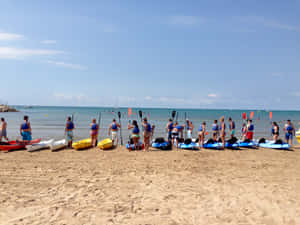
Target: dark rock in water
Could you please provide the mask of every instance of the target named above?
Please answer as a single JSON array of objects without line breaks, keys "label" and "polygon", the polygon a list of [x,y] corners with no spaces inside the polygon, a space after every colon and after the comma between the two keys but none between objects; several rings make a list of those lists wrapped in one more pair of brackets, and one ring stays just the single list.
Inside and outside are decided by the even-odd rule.
[{"label": "dark rock in water", "polygon": [[17,112],[19,111],[14,108],[10,107],[7,105],[0,105],[0,112]]}]

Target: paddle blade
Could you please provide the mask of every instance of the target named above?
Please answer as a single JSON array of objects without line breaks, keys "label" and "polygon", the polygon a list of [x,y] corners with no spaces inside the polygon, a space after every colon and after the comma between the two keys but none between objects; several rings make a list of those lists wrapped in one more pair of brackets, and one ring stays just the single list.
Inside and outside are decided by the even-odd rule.
[{"label": "paddle blade", "polygon": [[128,117],[131,117],[132,111],[132,109],[130,107],[128,110]]},{"label": "paddle blade", "polygon": [[208,135],[210,133],[206,132],[205,135]]},{"label": "paddle blade", "polygon": [[121,112],[119,110],[118,115],[118,117],[121,118]]},{"label": "paddle blade", "polygon": [[254,113],[255,112],[251,111],[250,118],[252,121],[254,114]]},{"label": "paddle blade", "polygon": [[246,113],[244,111],[242,115],[243,119],[244,121],[246,118]]},{"label": "paddle blade", "polygon": [[139,111],[139,116],[142,120],[143,114],[141,110],[139,110]]},{"label": "paddle blade", "polygon": [[172,111],[172,118],[174,119],[176,115],[176,111],[174,111],[176,110]]},{"label": "paddle blade", "polygon": [[269,116],[270,120],[272,119],[273,115],[273,113],[271,112],[269,112]]}]

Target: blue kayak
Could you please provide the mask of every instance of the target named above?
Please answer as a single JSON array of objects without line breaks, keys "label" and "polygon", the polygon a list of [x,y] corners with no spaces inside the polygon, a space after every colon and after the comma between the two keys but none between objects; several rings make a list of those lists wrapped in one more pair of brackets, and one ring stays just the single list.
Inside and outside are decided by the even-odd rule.
[{"label": "blue kayak", "polygon": [[[215,143],[204,143],[203,146],[204,148],[209,149],[221,149],[223,148],[223,144],[221,142],[217,142]],[[232,144],[227,142],[225,144],[225,148],[234,149],[238,149],[239,145],[236,143]]]},{"label": "blue kayak", "polygon": [[172,148],[172,147],[168,142],[158,143],[154,142],[153,144],[152,142],[152,147],[155,148],[163,150],[171,150]]},{"label": "blue kayak", "polygon": [[267,141],[264,143],[259,143],[259,145],[257,146],[264,148],[276,149],[283,150],[289,150],[291,146],[288,144],[284,142],[281,144],[276,144],[275,141]]},{"label": "blue kayak", "polygon": [[257,145],[257,142],[252,141],[248,142],[239,141],[238,144],[239,147],[248,148],[253,148],[257,147],[258,143]]},{"label": "blue kayak", "polygon": [[[129,142],[126,146],[127,149],[131,150],[135,150],[135,145],[133,144],[129,144]],[[144,146],[141,141],[139,144],[140,149],[139,147],[139,151],[140,150],[144,148]]]},{"label": "blue kayak", "polygon": [[178,144],[178,148],[182,149],[191,150],[198,150],[199,148],[199,144],[197,143],[191,142],[190,144],[180,143]]}]

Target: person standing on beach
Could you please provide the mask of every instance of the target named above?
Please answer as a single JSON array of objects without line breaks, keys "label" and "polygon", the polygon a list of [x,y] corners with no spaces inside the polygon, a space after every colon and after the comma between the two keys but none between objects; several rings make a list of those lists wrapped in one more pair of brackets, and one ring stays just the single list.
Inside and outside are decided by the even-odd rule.
[{"label": "person standing on beach", "polygon": [[119,127],[121,130],[121,125],[115,121],[117,120],[115,119],[114,118],[109,128],[108,135],[110,135],[110,133],[111,133],[113,145],[114,145],[115,140],[116,142],[116,147],[118,144],[118,131]]},{"label": "person standing on beach", "polygon": [[69,149],[70,148],[72,148],[73,135],[73,131],[75,128],[75,126],[73,122],[71,117],[69,117],[68,116],[67,121],[65,128],[65,134]]},{"label": "person standing on beach", "polygon": [[228,119],[229,123],[229,128],[231,137],[232,139],[235,135],[235,123],[230,116]]},{"label": "person standing on beach", "polygon": [[144,136],[144,141],[145,151],[148,151],[150,146],[150,141],[152,134],[152,129],[151,125],[147,122],[147,118],[144,118],[142,125],[143,127],[144,133],[143,138]]},{"label": "person standing on beach", "polygon": [[279,127],[277,123],[276,122],[272,122],[271,134],[272,134],[274,142],[275,141],[277,141],[279,136]]},{"label": "person standing on beach", "polygon": [[169,121],[166,126],[166,130],[168,134],[168,142],[171,142],[172,140],[172,131],[174,127],[173,121],[170,117]]},{"label": "person standing on beach", "polygon": [[216,120],[214,120],[214,122],[212,126],[212,129],[213,139],[216,143],[217,141],[217,140],[219,132],[219,128],[218,121]]},{"label": "person standing on beach", "polygon": [[205,140],[206,126],[206,122],[203,122],[202,125],[199,126],[198,131],[199,143],[199,147],[200,149],[204,147],[203,146]]},{"label": "person standing on beach", "polygon": [[99,125],[97,123],[95,117],[94,119],[93,117],[92,122],[90,125],[90,133],[92,145],[94,147],[96,147],[97,143],[98,136],[99,130]]},{"label": "person standing on beach", "polygon": [[285,132],[285,136],[286,142],[292,146],[293,140],[293,136],[295,136],[295,130],[294,126],[291,122],[291,120],[287,120],[287,123],[285,125],[285,129],[284,127]]},{"label": "person standing on beach", "polygon": [[253,140],[254,132],[254,125],[252,124],[252,120],[248,120],[247,128],[247,132],[246,136],[248,140],[252,141]]},{"label": "person standing on beach", "polygon": [[186,124],[187,134],[187,138],[191,139],[192,138],[192,134],[194,127],[193,123],[188,119],[186,119]]},{"label": "person standing on beach", "polygon": [[226,125],[224,121],[225,121],[224,117],[221,117],[220,120],[221,125],[220,126],[220,137],[222,141],[223,145],[223,149],[225,149],[225,143],[226,129]]},{"label": "person standing on beach", "polygon": [[6,141],[9,141],[7,137],[7,123],[4,118],[1,118],[1,123],[0,138],[0,143],[2,140],[2,138],[6,139]]},{"label": "person standing on beach", "polygon": [[29,121],[29,117],[28,116],[24,116],[24,121],[20,126],[20,133],[22,137],[23,141],[28,142],[30,142],[32,139],[32,133],[31,126]]},{"label": "person standing on beach", "polygon": [[[137,121],[135,120],[133,120],[131,125],[129,122],[128,126],[128,130],[132,129],[132,136],[131,136],[132,138],[135,150],[139,150],[139,142],[140,136],[139,134],[140,132]],[[130,149],[129,150],[130,152]]]}]

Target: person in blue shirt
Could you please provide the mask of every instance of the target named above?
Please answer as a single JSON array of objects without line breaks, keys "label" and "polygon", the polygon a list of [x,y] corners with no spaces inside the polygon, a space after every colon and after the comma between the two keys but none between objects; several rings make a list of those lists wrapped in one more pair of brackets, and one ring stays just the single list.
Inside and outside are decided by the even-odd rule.
[{"label": "person in blue shirt", "polygon": [[221,125],[220,126],[220,137],[222,141],[223,147],[223,149],[225,149],[225,145],[226,129],[226,125],[224,121],[225,121],[224,117],[221,117],[220,120]]},{"label": "person in blue shirt", "polygon": [[186,124],[187,134],[187,138],[191,139],[192,138],[192,134],[194,127],[193,122],[188,119],[186,119]]},{"label": "person in blue shirt", "polygon": [[280,131],[278,124],[276,122],[272,122],[271,135],[273,136],[273,140],[276,141],[278,140],[279,134],[279,129]]},{"label": "person in blue shirt", "polygon": [[148,151],[150,146],[150,141],[152,134],[152,126],[148,123],[147,118],[144,118],[143,121],[142,125],[143,127],[144,133],[143,138],[144,136],[144,143],[145,151]]},{"label": "person in blue shirt", "polygon": [[176,147],[178,147],[179,136],[179,132],[181,135],[181,139],[183,138],[183,134],[184,126],[179,125],[176,121],[172,130],[172,145],[174,145],[176,139]]},{"label": "person in blue shirt", "polygon": [[117,120],[115,119],[114,118],[109,128],[108,134],[109,136],[111,132],[112,138],[113,145],[116,140],[116,147],[118,144],[118,131],[119,127],[121,130],[121,125],[115,121]]},{"label": "person in blue shirt", "polygon": [[218,121],[216,120],[214,120],[214,122],[212,126],[212,129],[213,139],[216,143],[218,138],[219,132],[219,128]]},{"label": "person in blue shirt", "polygon": [[29,117],[28,116],[24,116],[24,121],[20,126],[20,133],[22,137],[23,141],[28,142],[30,142],[32,139],[32,132],[31,125],[29,121]]},{"label": "person in blue shirt", "polygon": [[99,125],[97,123],[95,117],[94,119],[93,117],[92,122],[90,125],[90,134],[93,148],[94,147],[96,147],[97,143],[98,136],[99,130]]},{"label": "person in blue shirt", "polygon": [[65,128],[65,132],[66,140],[68,144],[68,147],[71,148],[72,148],[73,135],[73,131],[75,128],[75,126],[73,122],[71,117],[68,117],[67,120]]},{"label": "person in blue shirt", "polygon": [[[132,136],[131,136],[133,141],[134,147],[135,150],[139,150],[140,149],[139,142],[140,136],[140,132],[137,121],[135,120],[133,120],[131,125],[129,121],[128,128],[128,130],[132,130]],[[129,151],[131,151],[130,148]]]},{"label": "person in blue shirt", "polygon": [[205,140],[206,126],[206,122],[204,122],[199,126],[198,131],[199,143],[199,147],[200,149],[204,147],[203,146]]},{"label": "person in blue shirt", "polygon": [[169,121],[166,126],[166,131],[168,135],[168,142],[172,141],[172,131],[174,127],[174,124],[172,119],[170,117]]},{"label": "person in blue shirt", "polygon": [[287,120],[287,123],[285,125],[285,129],[284,127],[285,132],[285,136],[286,142],[292,146],[293,140],[293,136],[295,136],[295,130],[294,126],[291,122],[291,120]]},{"label": "person in blue shirt", "polygon": [[230,116],[228,119],[229,124],[229,128],[231,137],[232,139],[235,135],[235,123]]}]

